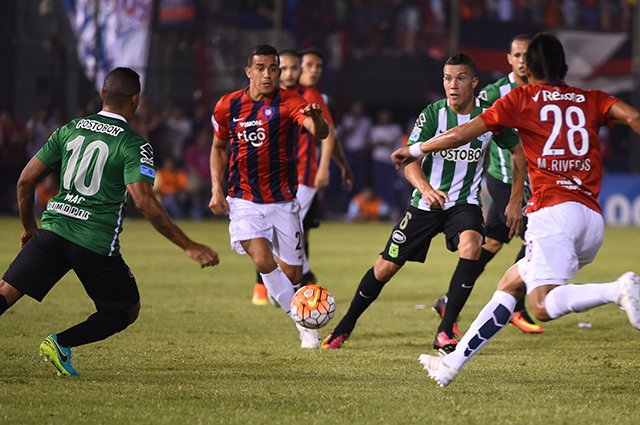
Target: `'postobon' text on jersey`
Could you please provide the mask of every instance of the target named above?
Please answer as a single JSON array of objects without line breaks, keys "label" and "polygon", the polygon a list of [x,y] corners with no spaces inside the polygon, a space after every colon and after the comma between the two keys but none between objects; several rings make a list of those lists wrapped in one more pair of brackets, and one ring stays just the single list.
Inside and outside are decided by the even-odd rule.
[{"label": "'postobon' text on jersey", "polygon": [[119,255],[119,236],[121,232],[127,198],[126,184],[142,181],[152,184],[155,176],[153,150],[149,143],[129,128],[125,120],[121,116],[103,111],[96,115],[76,119],[56,130],[36,155],[41,160],[50,167],[60,169],[60,191],[48,203],[42,218],[42,227],[94,252],[107,255]]}]

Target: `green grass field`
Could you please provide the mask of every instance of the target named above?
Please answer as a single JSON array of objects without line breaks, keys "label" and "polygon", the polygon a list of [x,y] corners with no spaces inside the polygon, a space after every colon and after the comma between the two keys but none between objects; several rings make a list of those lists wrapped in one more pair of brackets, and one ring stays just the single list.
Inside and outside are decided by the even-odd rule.
[{"label": "green grass field", "polygon": [[[25,297],[0,318],[0,424],[92,423],[129,424],[419,424],[438,423],[481,424],[637,424],[640,419],[640,334],[629,325],[624,314],[613,305],[549,322],[543,335],[525,335],[510,326],[470,362],[452,386],[442,390],[429,380],[417,360],[418,354],[429,351],[438,321],[430,306],[446,289],[458,256],[445,251],[443,238],[434,241],[426,264],[408,264],[385,289],[376,303],[365,313],[346,347],[332,352],[300,350],[296,329],[278,308],[253,306],[249,301],[255,273],[249,258],[230,252],[226,221],[181,224],[191,236],[218,249],[222,262],[217,268],[202,270],[143,221],[128,221],[122,239],[124,256],[136,276],[141,290],[142,311],[136,324],[105,341],[75,349],[74,365],[83,375],[77,379],[60,378],[38,355],[38,345],[45,336],[79,322],[93,312],[93,306],[73,273],[66,276],[41,304]],[[322,332],[323,337],[343,314],[363,273],[372,265],[389,232],[391,224],[368,225],[325,223],[312,234],[312,264],[322,283],[335,294],[338,316]],[[596,262],[580,272],[577,282],[611,281],[627,270],[639,271],[637,244],[640,228],[608,228],[604,245]],[[462,315],[461,325],[464,330],[493,292],[498,279],[514,258],[518,247],[514,242],[495,258],[479,281]],[[0,219],[0,268],[5,269],[17,252],[20,228],[16,219]],[[591,322],[591,328],[578,328],[578,322]]]}]

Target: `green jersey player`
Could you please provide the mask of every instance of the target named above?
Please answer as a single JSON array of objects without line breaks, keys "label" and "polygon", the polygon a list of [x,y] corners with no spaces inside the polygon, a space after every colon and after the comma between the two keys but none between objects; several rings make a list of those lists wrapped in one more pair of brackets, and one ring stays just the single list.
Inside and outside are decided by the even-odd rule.
[{"label": "green jersey player", "polygon": [[[509,151],[501,148],[492,142],[490,149],[490,159],[486,178],[487,188],[492,199],[492,202],[487,212],[486,223],[486,235],[481,254],[480,260],[483,268],[496,255],[503,245],[511,240],[504,213],[510,193],[512,180],[511,175],[511,163]],[[480,92],[479,97],[491,104],[511,91],[515,87],[527,84],[525,56],[532,36],[526,35],[516,35],[510,41],[510,50],[507,55],[507,59],[512,68],[512,72],[493,83],[488,85]],[[545,329],[535,323],[525,308],[525,301],[524,297],[519,300],[510,322],[525,333],[543,333]],[[525,245],[523,244],[516,258],[516,262],[525,256]],[[524,241],[524,231],[519,235]],[[525,192],[528,192],[528,184],[525,184]],[[525,202],[529,198],[525,194]],[[526,226],[526,216],[524,222]]]},{"label": "green jersey player", "polygon": [[[123,330],[136,320],[140,307],[139,294],[135,278],[120,255],[118,237],[122,229],[126,201],[129,193],[137,207],[158,231],[184,250],[189,257],[204,267],[217,265],[218,254],[206,246],[193,242],[174,224],[151,192],[154,176],[153,149],[149,143],[129,128],[127,123],[137,109],[140,92],[139,75],[129,68],[116,68],[106,76],[101,93],[104,108],[98,114],[74,120],[55,131],[24,169],[18,181],[18,200],[21,223],[24,229],[21,239],[22,248],[0,281],[0,315],[26,294],[40,302],[58,281],[72,268],[98,310],[86,320],[60,333],[49,335],[40,346],[41,353],[54,364],[59,374],[79,376],[71,362],[71,348],[102,340]],[[33,210],[35,185],[53,170],[60,168],[60,191],[49,202],[42,218],[42,228],[38,229]]]},{"label": "green jersey player", "polygon": [[[415,189],[409,206],[400,222],[395,225],[384,250],[373,267],[366,272],[359,285],[346,315],[322,344],[325,349],[339,348],[350,335],[359,317],[377,297],[386,283],[402,268],[406,261],[424,262],[432,239],[439,233],[445,233],[447,249],[459,252],[459,260],[450,282],[445,312],[433,343],[433,348],[449,352],[455,348],[459,334],[456,321],[481,271],[479,260],[484,233],[484,226],[480,198],[480,187],[484,158],[492,139],[501,146],[512,151],[516,162],[514,179],[523,179],[524,160],[519,140],[512,130],[506,130],[496,137],[490,132],[484,133],[457,149],[441,151],[425,157],[419,165],[416,161],[405,168],[405,176]],[[469,121],[484,111],[486,106],[473,93],[478,82],[475,65],[467,55],[460,53],[449,58],[445,63],[443,85],[447,98],[427,106],[419,116],[409,139],[409,145],[418,145],[436,135]],[[508,212],[514,232],[521,222],[522,187],[514,185],[514,192],[509,203]]]}]

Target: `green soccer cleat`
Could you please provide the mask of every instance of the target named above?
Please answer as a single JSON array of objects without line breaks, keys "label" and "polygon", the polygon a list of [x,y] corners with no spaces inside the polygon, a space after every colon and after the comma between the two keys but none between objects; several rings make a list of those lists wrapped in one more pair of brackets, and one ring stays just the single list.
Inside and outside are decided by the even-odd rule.
[{"label": "green soccer cleat", "polygon": [[51,361],[58,371],[58,375],[75,376],[81,375],[73,368],[71,361],[72,353],[70,347],[61,347],[58,343],[56,334],[50,334],[40,345],[40,353],[45,357],[45,361]]}]

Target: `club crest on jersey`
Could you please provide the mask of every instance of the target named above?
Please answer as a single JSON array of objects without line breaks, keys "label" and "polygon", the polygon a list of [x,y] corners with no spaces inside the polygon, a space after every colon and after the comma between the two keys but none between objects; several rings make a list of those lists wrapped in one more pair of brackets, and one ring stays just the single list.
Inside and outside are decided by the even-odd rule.
[{"label": "club crest on jersey", "polygon": [[266,106],[262,109],[262,113],[264,117],[268,120],[269,120],[273,117],[274,113],[274,108],[270,106]]},{"label": "club crest on jersey", "polygon": [[153,167],[154,166],[153,149],[153,148],[150,143],[143,144],[145,145],[140,146],[140,161],[141,163],[149,165]]}]

